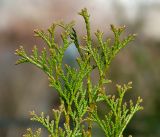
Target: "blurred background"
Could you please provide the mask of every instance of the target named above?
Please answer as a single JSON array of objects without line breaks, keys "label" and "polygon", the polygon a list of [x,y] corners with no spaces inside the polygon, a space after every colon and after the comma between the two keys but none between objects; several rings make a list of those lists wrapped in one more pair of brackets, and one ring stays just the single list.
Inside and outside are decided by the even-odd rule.
[{"label": "blurred background", "polygon": [[[91,24],[93,33],[97,28],[104,31],[106,37],[112,36],[109,25],[114,24],[118,26],[126,25],[127,29],[126,34],[131,33],[137,33],[138,35],[135,41],[129,44],[129,46],[122,51],[113,62],[110,69],[110,77],[113,81],[113,84],[118,83],[125,83],[129,81],[133,81],[133,88],[127,97],[134,98],[141,96],[144,100],[143,105],[145,109],[142,111],[137,113],[127,128],[126,133],[131,134],[137,137],[160,137],[160,1],[158,0],[94,0],[90,1],[83,0],[79,1],[71,0],[9,0],[0,0],[0,137],[20,137],[24,133],[26,128],[34,126],[32,122],[29,121],[29,111],[34,109],[39,114],[42,110],[46,113],[50,112],[51,109],[57,105],[57,96],[55,92],[48,87],[48,83],[46,75],[35,67],[28,64],[24,64],[17,66],[14,65],[17,58],[14,54],[15,49],[22,45],[29,51],[35,43],[40,46],[44,46],[42,42],[36,38],[33,37],[33,29],[37,28],[46,29],[55,21],[60,20],[67,22],[74,20],[76,21],[76,28],[81,36],[85,33],[84,24],[82,18],[77,14],[82,8],[87,7],[91,15]],[[74,48],[69,48],[66,53],[65,60],[69,60],[77,56]],[[99,137],[101,132],[95,126],[94,135]]]}]

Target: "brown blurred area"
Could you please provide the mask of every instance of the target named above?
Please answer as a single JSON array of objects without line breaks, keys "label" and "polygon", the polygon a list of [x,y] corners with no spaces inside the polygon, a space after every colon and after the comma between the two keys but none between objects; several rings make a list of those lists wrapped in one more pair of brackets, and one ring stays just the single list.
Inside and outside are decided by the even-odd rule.
[{"label": "brown blurred area", "polygon": [[[82,18],[77,14],[82,8],[87,7],[91,15],[91,23],[93,35],[97,28],[104,31],[106,36],[112,36],[110,29],[109,24],[114,24],[119,26],[126,25],[127,29],[126,34],[133,33],[137,33],[138,35],[135,41],[130,44],[126,49],[121,52],[113,62],[110,71],[110,79],[112,79],[114,84],[117,83],[125,83],[129,81],[133,81],[133,88],[126,98],[135,98],[140,95],[144,100],[143,105],[145,109],[134,117],[126,131],[128,133],[140,137],[160,137],[160,24],[160,0],[136,0],[132,1],[128,0],[94,0],[90,1],[83,0],[79,1],[71,0],[21,0],[0,0],[0,137],[22,136],[26,128],[36,126],[31,122],[29,122],[28,112],[34,109],[38,114],[42,111],[49,113],[52,108],[56,106],[57,99],[54,91],[48,87],[47,77],[42,72],[32,65],[24,64],[16,66],[14,64],[17,58],[14,54],[15,49],[22,45],[28,50],[30,50],[34,44],[38,45],[42,48],[43,44],[39,39],[33,37],[33,30],[36,28],[46,29],[55,21],[61,20],[68,22],[72,20],[76,20],[76,29],[81,36],[85,33],[84,24]],[[67,52],[66,60],[72,58],[73,51],[71,52]],[[101,131],[95,128],[94,133],[95,136],[99,136]]]}]

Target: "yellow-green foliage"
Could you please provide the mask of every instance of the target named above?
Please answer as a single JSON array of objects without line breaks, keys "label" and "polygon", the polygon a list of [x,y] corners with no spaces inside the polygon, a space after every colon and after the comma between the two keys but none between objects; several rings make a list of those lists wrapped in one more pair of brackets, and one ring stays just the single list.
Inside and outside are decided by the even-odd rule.
[{"label": "yellow-green foliage", "polygon": [[[77,34],[74,28],[74,23],[72,22],[68,24],[60,23],[55,23],[49,28],[47,32],[40,30],[35,30],[35,36],[39,37],[45,41],[46,45],[40,53],[35,45],[32,51],[33,53],[32,55],[28,55],[22,46],[16,50],[16,54],[20,57],[16,64],[19,64],[27,62],[33,64],[39,68],[47,74],[49,78],[50,86],[54,88],[58,92],[61,105],[58,110],[53,110],[53,119],[51,119],[43,113],[39,116],[35,112],[31,112],[31,120],[36,121],[42,125],[48,132],[51,137],[92,137],[92,127],[94,122],[97,123],[104,132],[106,137],[123,137],[123,132],[131,119],[136,112],[143,108],[139,105],[143,100],[139,97],[135,105],[131,100],[128,104],[122,100],[125,94],[131,87],[131,82],[122,86],[121,85],[117,85],[118,96],[112,95],[108,95],[105,90],[106,84],[108,84],[112,81],[107,78],[108,71],[110,64],[114,58],[119,52],[123,48],[131,41],[135,38],[134,34],[126,37],[121,40],[120,36],[124,31],[126,27],[116,27],[113,25],[111,25],[111,29],[114,35],[114,40],[113,45],[110,41],[110,39],[103,40],[103,33],[99,30],[95,33],[98,43],[96,46],[93,46],[93,40],[91,36],[90,24],[89,20],[90,16],[87,11],[87,9],[82,9],[79,14],[84,18],[86,29],[87,34],[84,38],[86,43],[85,45],[80,46]],[[65,51],[73,42],[78,50],[80,56],[77,58],[78,68],[73,68],[65,64],[65,72],[62,64]],[[97,103],[104,102],[108,111],[102,120],[97,113],[98,109]],[[58,26],[64,30],[61,36],[63,43],[62,45],[58,45],[55,41],[55,30]],[[94,69],[97,69],[99,73],[99,81],[94,86],[91,78],[91,74]],[[24,137],[40,137],[40,130],[33,134],[30,128],[27,133]],[[60,121],[64,118],[64,123],[60,125]]]},{"label": "yellow-green foliage", "polygon": [[28,130],[27,128],[27,132],[24,136],[23,134],[23,137],[40,137],[41,131],[40,127],[34,134],[33,131],[29,128]]}]

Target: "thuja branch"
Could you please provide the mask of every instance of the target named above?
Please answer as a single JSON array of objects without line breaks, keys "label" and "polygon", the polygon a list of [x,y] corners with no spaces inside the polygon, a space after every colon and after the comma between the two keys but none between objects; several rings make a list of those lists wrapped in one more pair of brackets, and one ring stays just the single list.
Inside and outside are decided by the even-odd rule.
[{"label": "thuja branch", "polygon": [[[92,88],[91,78],[90,74],[88,74],[87,79],[87,89],[88,93],[89,109],[90,111],[88,113],[88,120],[89,118],[88,123],[88,132],[87,130],[88,137],[91,137],[91,135],[92,121],[90,120],[91,118],[91,114],[90,110],[91,112],[93,107],[92,106],[93,101],[92,103],[92,98],[91,93],[92,95],[91,91],[92,93],[91,89],[92,91],[91,87]],[[86,44],[88,49],[91,49],[92,40],[91,39],[91,33],[90,26],[89,17],[90,15],[88,13],[86,7],[84,10],[83,8],[79,14],[80,15],[83,17],[86,25],[86,29],[87,33],[86,37],[85,41],[86,39]],[[88,51],[87,56],[89,56],[89,60],[88,65],[90,65],[90,51],[89,53]]]},{"label": "thuja branch", "polygon": [[[139,96],[135,105],[132,100],[128,103],[124,102],[123,99],[125,94],[131,87],[131,83],[125,84],[122,86],[117,84],[118,97],[115,97],[115,95],[107,95],[105,88],[107,84],[111,83],[108,77],[108,70],[110,65],[112,61],[120,51],[122,49],[127,46],[127,44],[135,38],[135,34],[132,34],[122,39],[120,39],[121,34],[125,31],[125,27],[116,27],[113,25],[111,25],[111,29],[114,35],[113,42],[110,42],[110,38],[106,38],[104,41],[104,34],[98,29],[95,34],[98,42],[97,46],[93,46],[93,39],[91,36],[90,16],[87,9],[82,9],[79,14],[83,17],[86,27],[85,44],[80,46],[79,38],[75,29],[74,28],[74,24],[73,22],[66,24],[62,22],[58,23],[54,23],[46,32],[42,30],[35,30],[35,36],[41,38],[46,44],[40,52],[37,47],[38,46],[34,46],[31,55],[29,55],[22,46],[16,50],[16,54],[20,57],[16,64],[26,63],[30,63],[36,66],[44,72],[49,78],[49,85],[55,89],[59,93],[60,106],[58,110],[53,109],[53,119],[50,118],[43,113],[39,116],[33,110],[31,113],[32,117],[31,120],[40,123],[48,132],[51,137],[92,137],[92,127],[94,122],[98,124],[103,131],[106,137],[121,137],[128,124],[136,112],[142,109],[141,104],[142,100]],[[67,49],[71,44],[74,44],[80,56],[75,60],[77,60],[78,68],[75,68],[68,65],[63,65],[64,54]],[[97,103],[102,102],[106,104],[106,109],[108,110],[103,119],[100,118],[98,114],[99,107],[98,107]],[[63,31],[61,35],[62,44],[58,45],[55,41],[55,31],[57,27],[61,27]],[[97,68],[99,76],[97,84],[93,84],[93,79],[91,79],[91,74],[95,68]],[[37,130],[34,134],[31,129],[28,129],[27,133],[23,136],[28,137],[40,137],[40,130]],[[63,118],[64,123],[60,124]]]}]

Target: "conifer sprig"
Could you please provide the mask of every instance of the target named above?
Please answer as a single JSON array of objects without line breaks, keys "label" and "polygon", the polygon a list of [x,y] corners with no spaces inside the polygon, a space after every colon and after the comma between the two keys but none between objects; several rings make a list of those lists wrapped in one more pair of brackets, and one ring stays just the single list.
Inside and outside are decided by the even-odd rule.
[{"label": "conifer sprig", "polygon": [[95,121],[100,126],[105,133],[106,137],[121,137],[123,134],[123,132],[126,127],[128,123],[136,112],[143,109],[143,107],[139,105],[142,101],[142,100],[139,96],[135,105],[133,105],[133,101],[131,99],[128,105],[125,101],[123,104],[123,98],[125,94],[131,88],[131,82],[130,82],[126,85],[125,83],[123,86],[119,85],[117,85],[118,96],[116,99],[115,95],[110,96],[106,96],[102,95],[101,96],[106,103],[106,107],[110,108],[110,112],[107,112],[109,113],[105,115],[105,119],[100,119],[97,112],[97,109],[95,109],[95,111],[92,116],[94,122]]},{"label": "conifer sprig", "polygon": [[[108,77],[108,70],[110,65],[112,61],[120,51],[123,48],[127,46],[127,44],[135,38],[135,34],[126,37],[122,39],[121,34],[125,31],[125,27],[116,27],[113,25],[111,25],[111,29],[114,35],[113,42],[108,37],[105,41],[103,33],[98,29],[95,34],[98,42],[97,47],[93,46],[93,40],[91,36],[90,16],[86,8],[81,10],[79,15],[83,16],[86,27],[85,45],[80,45],[80,44],[76,30],[74,28],[74,24],[73,22],[66,24],[62,22],[58,23],[54,23],[46,32],[42,30],[35,30],[35,36],[41,38],[46,44],[40,52],[36,46],[33,47],[32,54],[30,55],[26,52],[22,46],[16,50],[16,54],[20,57],[16,64],[26,63],[27,62],[32,64],[36,66],[46,73],[49,78],[49,85],[54,88],[58,92],[61,105],[57,110],[53,109],[53,119],[51,119],[43,113],[39,116],[34,112],[35,111],[31,112],[31,120],[39,123],[47,130],[50,137],[92,137],[92,129],[93,123],[97,123],[104,132],[106,137],[122,137],[123,133],[127,126],[130,121],[136,112],[142,109],[141,104],[142,100],[140,96],[134,104],[132,100],[128,103],[123,101],[123,99],[126,93],[131,87],[131,82],[122,86],[117,84],[118,98],[114,95],[107,95],[105,88],[107,83],[108,85],[111,81]],[[67,49],[73,42],[78,51],[80,56],[75,60],[77,60],[78,68],[73,68],[67,65],[63,65],[64,54]],[[99,108],[97,103],[104,102],[106,105],[106,109],[108,110],[103,119],[101,119],[98,113]],[[61,27],[63,31],[61,35],[62,44],[58,45],[55,41],[55,31],[57,27]],[[91,73],[96,67],[99,73],[99,79],[97,83],[93,85],[93,80],[91,77]],[[40,137],[40,130],[37,130],[34,134],[30,128],[24,136],[25,137]],[[60,123],[63,118],[65,122],[62,124]]]},{"label": "conifer sprig", "polygon": [[36,130],[38,131],[35,131],[35,134],[30,127],[29,129],[28,127],[27,132],[24,136],[23,134],[23,137],[40,137],[41,133],[41,129],[40,128]]}]

